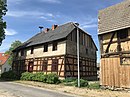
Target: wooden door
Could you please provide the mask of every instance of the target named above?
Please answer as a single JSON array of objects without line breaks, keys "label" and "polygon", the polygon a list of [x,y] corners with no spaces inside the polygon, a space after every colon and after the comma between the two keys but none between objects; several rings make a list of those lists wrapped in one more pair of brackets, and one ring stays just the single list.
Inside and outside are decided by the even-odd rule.
[{"label": "wooden door", "polygon": [[33,65],[34,63],[33,62],[29,62],[28,68],[28,72],[33,72]]}]

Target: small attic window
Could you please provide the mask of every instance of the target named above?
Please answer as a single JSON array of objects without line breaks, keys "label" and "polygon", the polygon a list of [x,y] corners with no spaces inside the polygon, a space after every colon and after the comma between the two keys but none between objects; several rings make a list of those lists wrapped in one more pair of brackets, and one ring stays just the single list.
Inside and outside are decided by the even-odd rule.
[{"label": "small attic window", "polygon": [[86,48],[86,53],[88,56],[88,48]]},{"label": "small attic window", "polygon": [[34,47],[31,47],[31,53],[32,55],[34,51]]},{"label": "small attic window", "polygon": [[124,29],[117,32],[119,33],[117,34],[120,39],[123,39],[128,38],[128,29]]},{"label": "small attic window", "polygon": [[52,51],[56,51],[57,49],[57,42],[55,42],[54,44],[53,42],[53,47]]},{"label": "small attic window", "polygon": [[47,52],[48,50],[48,44],[44,44],[44,48],[43,52]]}]

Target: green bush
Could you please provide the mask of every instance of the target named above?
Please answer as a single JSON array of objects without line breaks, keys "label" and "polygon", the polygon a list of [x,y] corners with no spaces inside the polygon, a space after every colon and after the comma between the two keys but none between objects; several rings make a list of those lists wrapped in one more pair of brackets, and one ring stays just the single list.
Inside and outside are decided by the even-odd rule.
[{"label": "green bush", "polygon": [[76,80],[75,78],[67,78],[61,81],[65,84],[63,85],[69,86],[73,86]]},{"label": "green bush", "polygon": [[44,74],[43,72],[37,72],[39,73],[34,73],[32,79],[34,81],[43,82]]},{"label": "green bush", "polygon": [[7,71],[9,72],[5,72],[1,74],[1,78],[3,79],[14,80],[19,79],[19,77],[16,72],[12,71]]},{"label": "green bush", "polygon": [[[88,85],[88,81],[83,79],[80,79],[80,87],[87,87]],[[78,87],[78,81],[77,79],[74,83],[74,86]]]},{"label": "green bush", "polygon": [[49,76],[45,74],[44,76],[43,74],[42,81],[44,83],[48,82],[47,81],[47,77]]},{"label": "green bush", "polygon": [[99,89],[100,88],[100,84],[97,82],[89,84],[88,88],[93,89]]},{"label": "green bush", "polygon": [[47,74],[47,75],[42,72],[35,73],[33,74],[34,73],[25,72],[23,73],[22,74],[20,79],[23,80],[32,81],[36,81],[41,82],[52,84],[56,84],[60,83],[60,81],[58,75],[54,73]]},{"label": "green bush", "polygon": [[67,78],[63,80],[61,81],[65,83],[73,82],[77,79],[73,78]]},{"label": "green bush", "polygon": [[47,74],[47,78],[46,82],[50,84],[56,84],[60,83],[60,81],[58,75],[54,73],[49,73],[51,74]]},{"label": "green bush", "polygon": [[32,81],[32,79],[34,76],[34,74],[33,73],[25,72],[23,73],[22,74],[20,79],[23,80]]}]

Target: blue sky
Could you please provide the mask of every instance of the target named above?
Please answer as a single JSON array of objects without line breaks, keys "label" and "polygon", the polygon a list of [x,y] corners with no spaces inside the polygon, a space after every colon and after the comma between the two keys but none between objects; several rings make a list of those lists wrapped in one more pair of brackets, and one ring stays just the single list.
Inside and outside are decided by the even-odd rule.
[{"label": "blue sky", "polygon": [[[98,10],[103,9],[107,7],[118,3],[124,0],[8,0],[7,4],[8,6],[8,10],[7,14],[4,18],[5,21],[7,22],[6,37],[2,44],[2,46],[0,46],[0,52],[5,52],[10,46],[13,41],[18,40],[22,41],[23,42],[25,41],[34,35],[39,32],[39,28],[37,27],[41,26],[50,28],[53,24],[57,24],[60,25],[71,21],[73,22],[77,22],[79,23],[81,28],[82,28],[90,34],[91,34],[98,48],[99,48],[98,41],[97,32]],[[98,53],[98,61],[99,59],[99,51]]]}]

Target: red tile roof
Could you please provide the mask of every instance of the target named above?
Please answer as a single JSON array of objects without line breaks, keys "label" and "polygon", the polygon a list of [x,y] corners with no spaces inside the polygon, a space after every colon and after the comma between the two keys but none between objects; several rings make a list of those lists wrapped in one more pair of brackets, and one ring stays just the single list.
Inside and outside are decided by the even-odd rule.
[{"label": "red tile roof", "polygon": [[9,55],[7,55],[4,53],[0,53],[0,65],[2,65],[6,62],[9,57]]}]

